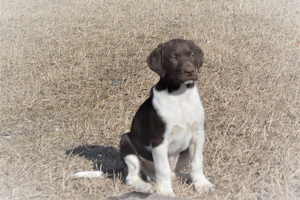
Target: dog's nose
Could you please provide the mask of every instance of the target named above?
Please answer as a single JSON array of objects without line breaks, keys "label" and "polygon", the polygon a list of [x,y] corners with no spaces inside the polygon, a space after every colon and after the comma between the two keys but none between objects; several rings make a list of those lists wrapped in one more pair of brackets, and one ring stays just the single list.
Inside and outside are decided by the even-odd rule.
[{"label": "dog's nose", "polygon": [[190,77],[194,75],[195,69],[194,71],[194,67],[186,67],[183,71],[186,75],[186,76]]}]

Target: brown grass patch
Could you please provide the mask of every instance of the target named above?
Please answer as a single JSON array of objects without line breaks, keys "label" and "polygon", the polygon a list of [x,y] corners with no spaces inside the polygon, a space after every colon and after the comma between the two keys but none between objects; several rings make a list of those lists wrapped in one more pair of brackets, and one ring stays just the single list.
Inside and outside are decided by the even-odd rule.
[{"label": "brown grass patch", "polygon": [[206,62],[200,71],[199,90],[206,112],[205,174],[218,187],[214,194],[198,195],[186,184],[181,184],[178,180],[173,183],[177,196],[192,199],[300,199],[300,9],[300,2],[296,0],[284,1],[277,0],[253,1],[242,0],[222,1],[115,1],[87,0],[83,1],[33,0],[24,1],[10,0],[3,0],[0,9],[1,28],[0,99],[0,199],[102,199],[107,196],[118,195],[132,190],[116,178],[108,178],[92,180],[70,180],[69,176],[76,171],[92,169],[93,164],[89,159],[67,155],[66,151],[85,145],[91,145],[118,148],[119,136],[128,130],[133,116],[138,107],[147,97],[151,86],[156,82],[158,77],[148,69],[145,60],[150,51],[160,43],[175,38],[192,39],[204,49]]}]

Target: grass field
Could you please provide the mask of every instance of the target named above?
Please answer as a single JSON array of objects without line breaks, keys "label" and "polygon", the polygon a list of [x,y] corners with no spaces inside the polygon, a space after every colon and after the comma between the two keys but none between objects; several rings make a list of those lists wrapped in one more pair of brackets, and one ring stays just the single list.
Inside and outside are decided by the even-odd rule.
[{"label": "grass field", "polygon": [[204,167],[206,176],[217,186],[213,194],[196,194],[190,185],[174,179],[173,186],[178,197],[189,199],[296,199],[300,199],[300,0],[239,0],[167,1],[65,0],[2,0],[0,4],[0,135],[0,199],[101,199],[133,191],[123,184],[118,175],[97,179],[72,180],[68,177],[75,172],[93,169],[95,159],[100,160],[108,170],[120,165],[117,152],[120,135],[129,130],[132,118],[139,105],[147,98],[151,87],[157,82],[158,76],[147,67],[146,57],[160,43],[175,38],[193,39],[205,52],[205,62],[199,73],[199,90],[206,114],[206,142],[204,152],[205,160]]}]

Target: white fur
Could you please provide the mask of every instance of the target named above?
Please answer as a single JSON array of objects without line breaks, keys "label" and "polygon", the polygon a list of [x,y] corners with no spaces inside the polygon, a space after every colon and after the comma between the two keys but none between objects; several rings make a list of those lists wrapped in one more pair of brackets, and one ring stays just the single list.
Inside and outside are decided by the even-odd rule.
[{"label": "white fur", "polygon": [[194,80],[188,80],[183,83],[185,84],[190,84],[194,83]]},{"label": "white fur", "polygon": [[78,172],[70,176],[72,177],[69,177],[73,179],[84,178],[97,178],[101,177],[104,173],[101,171],[84,171],[82,172]]},{"label": "white fur", "polygon": [[151,193],[153,192],[153,188],[151,184],[145,182],[141,179],[140,174],[141,167],[140,162],[137,156],[135,155],[128,155],[124,157],[124,160],[128,168],[128,174],[126,178],[126,182],[129,186],[130,185],[136,189],[136,190],[144,192]]},{"label": "white fur", "polygon": [[165,141],[160,145],[152,149],[153,160],[154,164],[155,172],[155,178],[160,192],[164,195],[171,196],[175,196],[171,184],[171,180],[172,176],[170,166],[169,168],[168,153],[167,155],[168,150],[168,146],[166,142]]},{"label": "white fur", "polygon": [[154,95],[153,100],[153,105],[158,113],[158,114],[166,124],[166,130],[164,136],[165,140],[164,142],[168,147],[168,152],[170,155],[174,154],[178,154],[182,151],[188,148],[190,142],[195,135],[199,133],[199,131],[203,130],[204,120],[204,110],[199,97],[198,91],[196,85],[192,88],[187,88],[186,84],[181,84],[180,89],[171,93],[165,90],[163,91],[157,91],[154,87],[153,92]]},{"label": "white fur", "polygon": [[[156,172],[156,181],[160,191],[163,195],[173,196],[173,191],[171,185],[171,171],[175,169],[170,165],[170,161],[172,161],[172,165],[176,164],[180,153],[188,148],[191,162],[191,179],[195,182],[194,186],[196,191],[199,192],[210,190],[213,186],[206,178],[203,173],[203,155],[202,151],[205,137],[203,128],[204,124],[204,110],[196,86],[188,89],[186,84],[181,84],[180,88],[172,93],[165,90],[163,91],[157,91],[154,87],[153,92],[154,95],[152,103],[158,114],[165,123],[166,125],[166,130],[164,134],[164,140],[162,144],[152,149],[155,170]],[[165,167],[169,165],[171,167]]]}]

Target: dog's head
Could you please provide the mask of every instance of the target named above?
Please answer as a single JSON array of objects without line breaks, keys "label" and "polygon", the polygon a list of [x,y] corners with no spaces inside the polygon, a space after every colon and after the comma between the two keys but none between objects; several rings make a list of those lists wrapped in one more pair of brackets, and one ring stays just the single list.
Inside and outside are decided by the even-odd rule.
[{"label": "dog's head", "polygon": [[155,72],[160,75],[161,79],[166,78],[171,79],[175,83],[180,83],[178,84],[184,83],[189,84],[198,79],[197,70],[201,67],[203,63],[203,59],[204,55],[203,52],[192,40],[175,39],[168,42],[157,45],[159,46],[155,50],[151,52],[147,59],[147,62],[151,70]]}]

